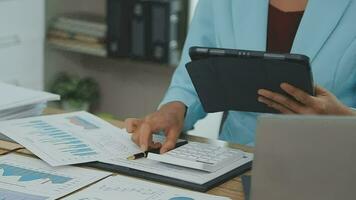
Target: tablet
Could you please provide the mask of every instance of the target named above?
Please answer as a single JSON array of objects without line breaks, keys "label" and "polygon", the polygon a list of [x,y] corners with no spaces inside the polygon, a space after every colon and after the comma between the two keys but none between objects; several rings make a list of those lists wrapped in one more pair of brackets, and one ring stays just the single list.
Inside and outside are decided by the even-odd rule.
[{"label": "tablet", "polygon": [[308,56],[297,54],[277,54],[258,51],[254,51],[200,47],[191,47],[189,52],[192,61],[186,64],[186,68],[205,111],[209,113],[234,110],[235,111],[240,111],[266,113],[277,113],[279,112],[257,101],[258,97],[257,91],[260,89],[266,89],[289,96],[280,88],[280,84],[285,82],[295,86],[303,90],[309,94],[314,96],[314,86],[312,72]]}]

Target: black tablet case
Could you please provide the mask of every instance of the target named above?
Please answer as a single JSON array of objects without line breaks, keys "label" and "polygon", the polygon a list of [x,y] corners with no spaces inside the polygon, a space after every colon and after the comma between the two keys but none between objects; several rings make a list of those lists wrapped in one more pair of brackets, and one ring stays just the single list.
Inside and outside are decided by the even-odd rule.
[{"label": "black tablet case", "polygon": [[82,164],[79,166],[84,166],[91,167],[125,175],[136,177],[144,179],[163,183],[180,187],[195,191],[205,192],[213,188],[218,186],[223,183],[240,175],[241,175],[251,169],[252,161],[251,161],[227,173],[208,182],[204,184],[198,184],[185,181],[173,178],[147,172],[126,167],[115,165],[98,162],[94,162],[90,163]]},{"label": "black tablet case", "polygon": [[247,58],[233,57],[211,57],[190,62],[186,66],[187,70],[205,111],[209,113],[232,110],[239,111],[271,113],[277,113],[277,111],[259,102],[257,93],[258,89],[268,89],[272,91],[287,95],[280,87],[281,82],[287,82],[305,91],[310,94],[313,94],[313,80],[310,66],[301,63],[278,59]]}]

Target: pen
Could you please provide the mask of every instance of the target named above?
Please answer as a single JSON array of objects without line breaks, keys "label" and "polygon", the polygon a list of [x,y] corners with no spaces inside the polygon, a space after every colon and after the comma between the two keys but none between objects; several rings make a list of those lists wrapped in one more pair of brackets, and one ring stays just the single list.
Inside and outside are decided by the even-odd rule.
[{"label": "pen", "polygon": [[[127,160],[135,160],[140,158],[147,157],[148,153],[154,153],[159,154],[160,150],[159,148],[157,149],[153,149],[143,152],[135,154],[131,156],[127,157]],[[176,143],[175,149],[176,148],[177,148],[184,145],[188,143],[187,141],[183,141]]]}]

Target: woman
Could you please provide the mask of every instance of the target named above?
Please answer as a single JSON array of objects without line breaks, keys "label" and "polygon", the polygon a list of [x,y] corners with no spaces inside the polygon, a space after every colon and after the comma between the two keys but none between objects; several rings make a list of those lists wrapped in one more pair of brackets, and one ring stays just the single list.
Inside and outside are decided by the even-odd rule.
[{"label": "woman", "polygon": [[[158,110],[142,119],[126,119],[126,126],[128,131],[133,133],[132,139],[143,149],[160,147],[161,144],[152,142],[152,133],[159,131],[164,131],[167,138],[160,151],[165,152],[174,147],[175,142],[182,130],[187,130],[193,128],[194,123],[206,115],[203,109],[184,66],[189,60],[188,49],[192,46],[203,46],[279,52],[285,53],[287,52],[303,54],[309,56],[314,74],[315,82],[335,94],[346,106],[342,104],[330,93],[320,87],[316,87],[317,97],[302,95],[300,91],[287,84],[283,84],[282,88],[293,96],[294,95],[298,101],[262,89],[258,91],[260,101],[285,113],[326,114],[352,114],[352,110],[345,106],[356,107],[356,27],[353,22],[356,17],[356,0],[300,0],[296,1],[292,0],[201,0],[198,5],[195,16],[192,22],[183,53],[181,63],[175,72],[170,86]],[[219,138],[225,140],[247,145],[254,145],[256,118],[258,114],[254,113],[230,111],[224,123]]]}]

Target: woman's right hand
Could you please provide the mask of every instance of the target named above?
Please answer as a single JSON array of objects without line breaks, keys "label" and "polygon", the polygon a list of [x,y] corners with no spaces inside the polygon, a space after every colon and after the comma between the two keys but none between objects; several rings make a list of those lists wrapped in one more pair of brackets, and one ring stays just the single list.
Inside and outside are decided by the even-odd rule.
[{"label": "woman's right hand", "polygon": [[281,89],[291,96],[290,97],[267,90],[263,89],[258,91],[258,101],[262,102],[268,106],[277,110],[285,114],[296,114],[319,115],[355,115],[354,111],[346,106],[337,99],[337,97],[330,92],[323,88],[319,86],[315,86],[315,96],[312,96],[305,92],[291,85],[286,83],[281,83]]},{"label": "woman's right hand", "polygon": [[[164,105],[157,111],[151,114],[147,115],[144,119],[140,119],[130,118],[125,120],[125,126],[128,132],[132,134],[132,140],[140,147],[142,151],[145,151],[152,148],[160,148],[160,153],[164,153],[174,148],[177,140],[181,133],[184,125],[184,118],[186,110],[186,106],[180,102],[172,102]],[[155,143],[152,139],[153,134],[162,130],[166,134],[166,139],[163,144]]]}]

